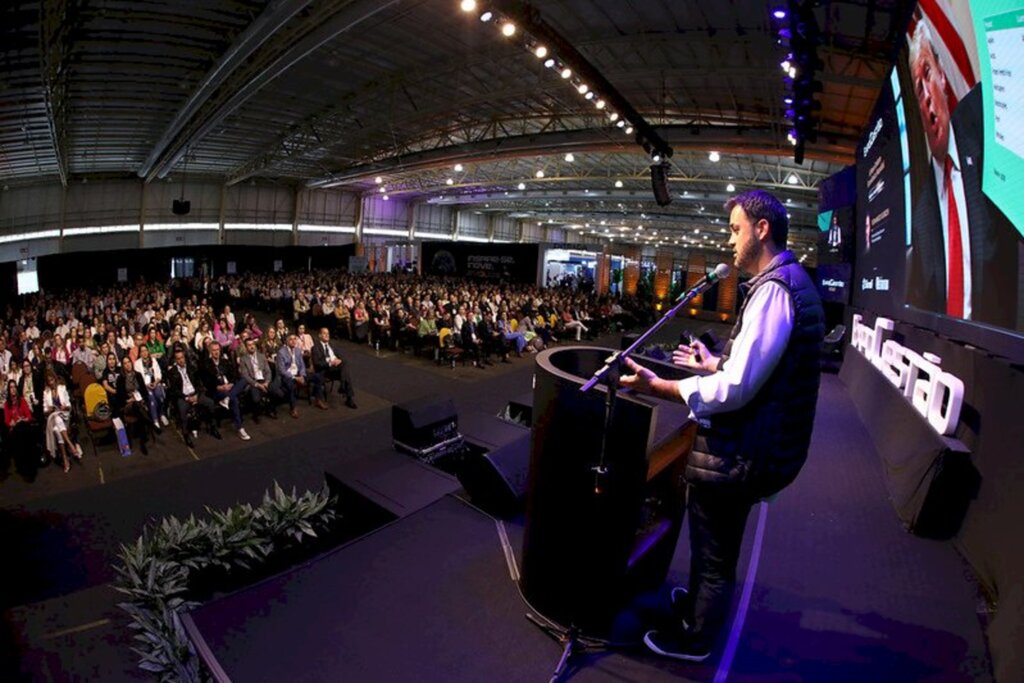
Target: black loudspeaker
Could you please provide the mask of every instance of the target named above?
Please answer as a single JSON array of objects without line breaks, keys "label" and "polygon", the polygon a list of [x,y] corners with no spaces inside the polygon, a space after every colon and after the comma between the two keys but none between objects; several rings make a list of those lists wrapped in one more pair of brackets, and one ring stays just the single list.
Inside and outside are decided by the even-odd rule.
[{"label": "black loudspeaker", "polygon": [[650,166],[651,177],[653,193],[657,204],[660,206],[668,206],[672,201],[668,184],[668,174],[670,166],[667,162],[662,162]]},{"label": "black loudspeaker", "polygon": [[182,216],[190,213],[191,204],[189,200],[181,199],[174,199],[172,203],[172,214]]},{"label": "black loudspeaker", "polygon": [[530,430],[523,430],[523,434],[518,438],[491,451],[467,441],[464,460],[457,477],[475,505],[499,518],[510,518],[522,511],[527,490],[530,454]]},{"label": "black loudspeaker", "polygon": [[397,404],[392,407],[392,434],[394,447],[398,450],[422,457],[463,439],[458,430],[458,418],[452,399],[428,396],[401,404]]}]

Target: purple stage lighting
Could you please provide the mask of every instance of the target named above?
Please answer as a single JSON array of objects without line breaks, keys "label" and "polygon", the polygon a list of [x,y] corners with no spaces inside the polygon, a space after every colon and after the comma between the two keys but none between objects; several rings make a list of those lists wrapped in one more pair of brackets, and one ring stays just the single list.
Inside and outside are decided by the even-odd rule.
[{"label": "purple stage lighting", "polygon": [[787,15],[786,9],[778,8],[773,11],[773,16],[777,19],[785,19]]}]

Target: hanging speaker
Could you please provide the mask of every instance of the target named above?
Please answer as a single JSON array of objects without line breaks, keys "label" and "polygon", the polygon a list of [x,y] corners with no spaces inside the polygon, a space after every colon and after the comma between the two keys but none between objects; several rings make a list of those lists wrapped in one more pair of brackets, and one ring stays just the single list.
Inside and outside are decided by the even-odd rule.
[{"label": "hanging speaker", "polygon": [[191,206],[190,200],[180,199],[174,199],[172,203],[172,214],[181,216],[189,214]]},{"label": "hanging speaker", "polygon": [[652,186],[653,192],[656,202],[660,206],[668,206],[671,202],[671,197],[668,185],[668,176],[669,166],[668,162],[662,162],[650,166]]}]

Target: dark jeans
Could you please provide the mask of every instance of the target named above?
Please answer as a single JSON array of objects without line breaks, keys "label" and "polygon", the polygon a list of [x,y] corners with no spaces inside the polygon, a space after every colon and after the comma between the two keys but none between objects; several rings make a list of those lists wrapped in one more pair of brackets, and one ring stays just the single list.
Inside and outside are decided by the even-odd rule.
[{"label": "dark jeans", "polygon": [[[209,426],[213,426],[216,405],[210,398],[204,395],[200,395],[195,406],[196,418],[202,420]],[[187,433],[188,429],[188,417],[191,406],[184,398],[179,396],[174,401],[179,418],[181,428],[183,433]]]},{"label": "dark jeans", "polygon": [[228,409],[232,416],[232,421],[236,430],[240,428],[242,423],[241,413],[239,401],[239,397],[245,393],[249,386],[247,381],[243,378],[239,378],[236,382],[233,383],[232,388],[229,392],[216,391],[213,397],[214,402],[218,403],[228,397]]},{"label": "dark jeans", "polygon": [[687,505],[689,520],[691,555],[691,564],[689,584],[689,595],[693,609],[691,631],[696,640],[711,645],[718,636],[728,617],[736,581],[736,568],[748,515],[757,498],[747,491],[702,483],[689,484]]},{"label": "dark jeans", "polygon": [[341,365],[325,369],[322,373],[325,378],[335,380],[339,382],[339,389],[338,393],[343,394],[350,400],[354,400],[354,390],[348,369],[348,363],[344,361]]}]

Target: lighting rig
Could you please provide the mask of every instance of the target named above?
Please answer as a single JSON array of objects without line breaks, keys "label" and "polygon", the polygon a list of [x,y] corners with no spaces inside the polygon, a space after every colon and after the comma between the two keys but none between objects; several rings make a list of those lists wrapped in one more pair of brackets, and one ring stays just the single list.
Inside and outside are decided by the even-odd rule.
[{"label": "lighting rig", "polygon": [[818,48],[821,44],[821,36],[814,10],[817,4],[816,0],[789,0],[788,5],[776,7],[772,12],[778,36],[777,42],[784,50],[784,57],[780,64],[783,71],[786,90],[783,100],[787,122],[791,126],[786,138],[794,147],[794,160],[798,165],[803,163],[806,142],[815,142],[821,102],[815,99],[815,94],[823,91],[822,82],[815,75],[825,67],[818,55]]}]

